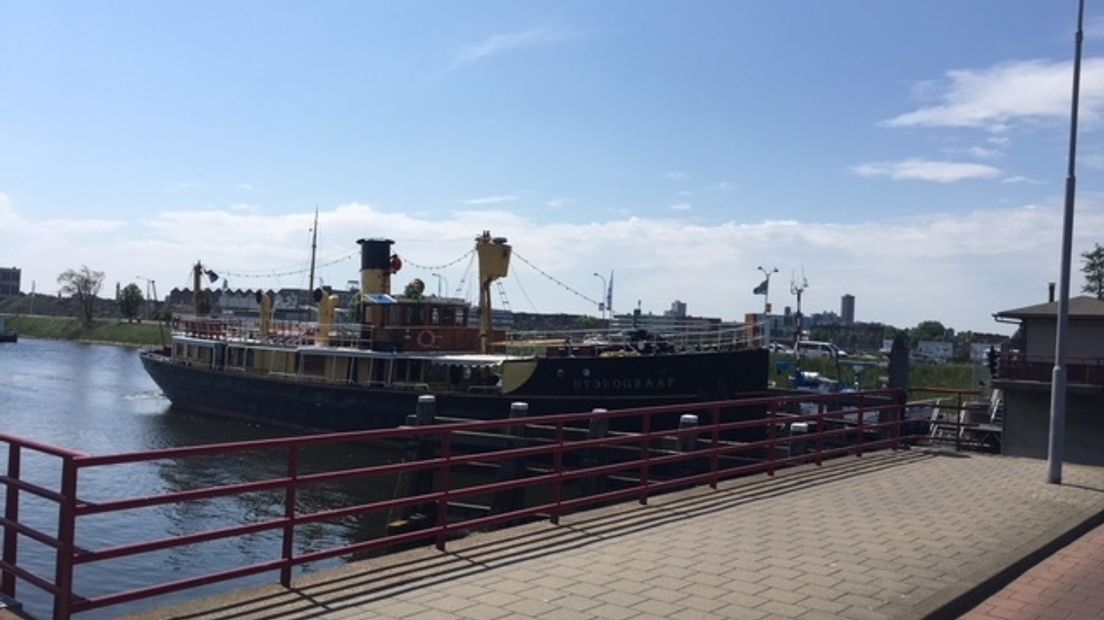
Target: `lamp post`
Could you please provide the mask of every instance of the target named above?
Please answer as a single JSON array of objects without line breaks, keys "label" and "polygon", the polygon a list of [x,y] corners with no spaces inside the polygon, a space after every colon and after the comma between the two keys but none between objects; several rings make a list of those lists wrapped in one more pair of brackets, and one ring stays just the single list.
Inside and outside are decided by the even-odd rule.
[{"label": "lamp post", "polygon": [[1052,373],[1048,447],[1048,462],[1047,481],[1051,484],[1061,484],[1064,455],[1067,400],[1066,394],[1067,384],[1066,362],[1069,318],[1068,313],[1076,180],[1075,170],[1078,114],[1083,31],[1084,0],[1079,1],[1071,102],[1070,130],[1067,179],[1066,179],[1060,264],[1059,296],[1057,300],[1054,365]]},{"label": "lamp post", "polygon": [[769,282],[772,274],[778,272],[778,267],[773,267],[769,270],[760,265],[757,269],[764,273],[766,281],[766,290],[764,293],[764,318],[768,315],[770,310],[769,299]]},{"label": "lamp post", "polygon": [[[595,271],[592,275],[600,279],[602,283],[602,287],[599,299],[602,300],[606,299],[607,288],[606,279],[600,274]],[[599,302],[600,318],[605,318],[605,305],[604,301],[600,301]]]},{"label": "lamp post", "polygon": [[436,273],[431,273],[431,276],[437,278],[437,293],[438,297],[442,297],[442,281],[444,281],[444,289],[447,293],[448,288],[448,284],[446,278],[440,274]]}]

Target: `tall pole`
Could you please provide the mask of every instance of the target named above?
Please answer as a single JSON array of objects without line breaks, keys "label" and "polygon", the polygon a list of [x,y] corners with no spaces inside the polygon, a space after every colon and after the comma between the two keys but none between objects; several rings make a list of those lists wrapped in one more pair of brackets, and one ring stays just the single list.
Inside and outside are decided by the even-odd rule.
[{"label": "tall pole", "polygon": [[592,275],[600,279],[602,283],[602,291],[598,299],[603,300],[603,301],[599,301],[600,318],[605,319],[605,301],[608,291],[605,277],[595,271]]},{"label": "tall pole", "polygon": [[447,282],[441,274],[437,273],[431,273],[431,275],[437,279],[437,293],[438,297],[442,297],[442,281],[445,280],[445,285],[444,288],[446,293],[448,288]]},{"label": "tall pole", "polygon": [[1055,347],[1055,364],[1053,369],[1048,451],[1048,483],[1061,485],[1066,407],[1066,371],[1065,364],[1068,324],[1068,310],[1075,194],[1076,184],[1075,167],[1080,75],[1083,35],[1084,0],[1079,0],[1078,23],[1075,38],[1075,56],[1073,77],[1069,149],[1062,237],[1062,247]]},{"label": "tall pole", "polygon": [[766,280],[766,290],[764,294],[764,320],[770,311],[769,298],[769,283],[772,274],[778,272],[778,267],[773,267],[769,270],[759,265],[758,269],[764,273]]},{"label": "tall pole", "polygon": [[314,287],[315,266],[318,218],[318,210],[316,206],[312,230],[311,257],[308,291],[308,297],[312,298]]}]

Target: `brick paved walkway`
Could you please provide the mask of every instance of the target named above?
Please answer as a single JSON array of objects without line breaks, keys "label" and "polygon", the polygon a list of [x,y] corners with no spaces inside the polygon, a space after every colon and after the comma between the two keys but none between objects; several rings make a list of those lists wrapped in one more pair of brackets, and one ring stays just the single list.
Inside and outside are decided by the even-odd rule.
[{"label": "brick paved walkway", "polygon": [[720,618],[881,619],[919,617],[939,611],[1003,569],[1104,512],[1104,469],[1067,466],[1064,486],[1045,485],[1045,463],[1032,460],[914,450],[839,459],[820,468],[807,467],[730,482],[717,491],[699,489],[657,498],[647,507],[630,504],[565,517],[559,527],[540,522],[454,541],[446,553],[421,549],[306,576],[289,591],[273,585],[149,612],[136,618],[332,619],[533,618],[541,619]]},{"label": "brick paved walkway", "polygon": [[1100,526],[1029,570],[1006,587],[963,617],[970,620],[1091,620],[1104,618],[1104,526]]}]

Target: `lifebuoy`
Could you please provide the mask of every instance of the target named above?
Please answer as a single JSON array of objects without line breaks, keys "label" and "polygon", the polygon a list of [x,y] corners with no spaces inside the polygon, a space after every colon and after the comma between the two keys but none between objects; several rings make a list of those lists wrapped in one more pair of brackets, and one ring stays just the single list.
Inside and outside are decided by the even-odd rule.
[{"label": "lifebuoy", "polygon": [[436,341],[436,336],[432,331],[423,329],[417,336],[417,342],[420,347],[425,348],[429,348],[433,347]]},{"label": "lifebuoy", "polygon": [[396,273],[402,268],[403,264],[401,258],[397,254],[393,254],[390,259],[390,268],[392,273]]}]

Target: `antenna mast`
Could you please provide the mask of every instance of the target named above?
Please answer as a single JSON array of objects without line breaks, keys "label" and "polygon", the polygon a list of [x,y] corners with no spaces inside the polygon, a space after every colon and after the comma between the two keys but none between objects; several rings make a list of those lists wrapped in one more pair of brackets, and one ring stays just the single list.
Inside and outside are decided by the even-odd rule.
[{"label": "antenna mast", "polygon": [[308,289],[308,296],[312,298],[314,287],[315,266],[318,218],[318,209],[316,206],[314,217],[312,232],[311,255],[309,280]]}]

